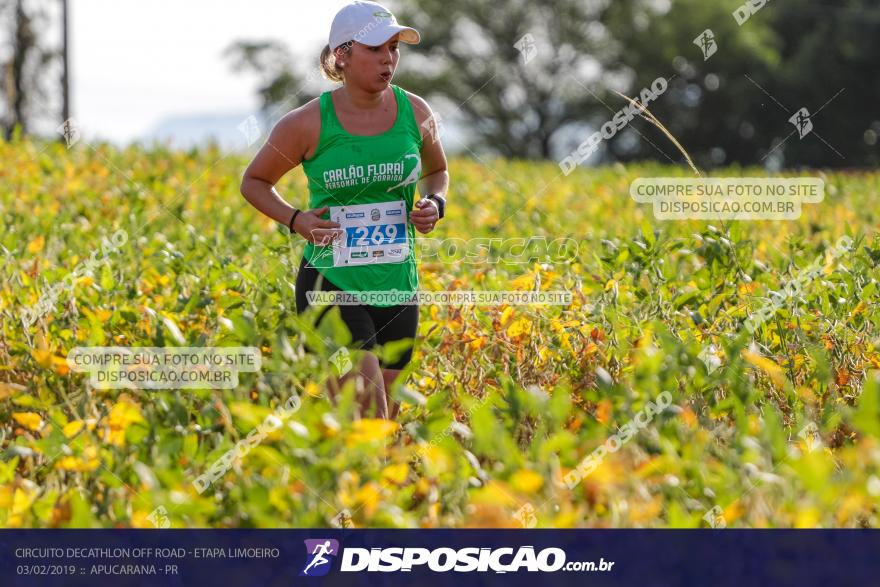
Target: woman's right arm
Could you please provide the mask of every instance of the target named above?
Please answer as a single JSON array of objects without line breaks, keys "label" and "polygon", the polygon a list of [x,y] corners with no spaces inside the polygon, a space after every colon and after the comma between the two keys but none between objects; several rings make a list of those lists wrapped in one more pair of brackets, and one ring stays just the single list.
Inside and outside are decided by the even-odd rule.
[{"label": "woman's right arm", "polygon": [[[276,123],[268,138],[245,171],[239,191],[251,205],[273,220],[287,226],[296,209],[285,201],[274,187],[282,176],[301,163],[316,134],[313,121],[314,115],[308,104],[289,113]],[[308,211],[304,210],[297,215],[293,229],[308,240],[317,244],[326,244],[337,232],[338,224],[319,218],[328,210],[319,209]]]}]

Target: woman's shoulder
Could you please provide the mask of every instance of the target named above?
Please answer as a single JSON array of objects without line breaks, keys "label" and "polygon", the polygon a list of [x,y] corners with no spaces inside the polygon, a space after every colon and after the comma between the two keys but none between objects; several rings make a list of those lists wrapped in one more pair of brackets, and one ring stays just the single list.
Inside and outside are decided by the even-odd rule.
[{"label": "woman's shoulder", "polygon": [[291,131],[295,130],[300,132],[317,129],[320,130],[321,115],[320,108],[320,96],[290,111],[279,120],[278,124],[283,126],[287,130]]},{"label": "woman's shoulder", "polygon": [[421,97],[413,93],[406,90],[403,90],[409,100],[411,106],[416,120],[416,122],[420,129],[427,129],[426,121],[430,120],[434,115],[428,103]]},{"label": "woman's shoulder", "polygon": [[314,153],[317,148],[320,137],[321,125],[320,96],[290,111],[279,119],[275,125],[275,131],[281,135],[296,143],[294,147],[305,159],[309,159]]}]

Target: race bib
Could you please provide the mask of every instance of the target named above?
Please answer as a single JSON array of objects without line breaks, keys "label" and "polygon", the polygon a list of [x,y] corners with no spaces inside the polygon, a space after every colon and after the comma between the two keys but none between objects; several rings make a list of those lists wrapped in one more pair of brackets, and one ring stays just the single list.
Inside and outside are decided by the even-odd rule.
[{"label": "race bib", "polygon": [[401,200],[380,203],[330,207],[330,220],[339,223],[343,235],[333,242],[333,261],[334,267],[384,263],[397,263],[406,260],[409,254],[408,229],[408,221],[405,202]]}]

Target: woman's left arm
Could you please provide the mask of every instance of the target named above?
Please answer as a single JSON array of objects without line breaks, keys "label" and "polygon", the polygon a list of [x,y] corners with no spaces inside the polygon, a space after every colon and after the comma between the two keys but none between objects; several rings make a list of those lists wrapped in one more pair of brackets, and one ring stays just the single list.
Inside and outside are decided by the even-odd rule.
[{"label": "woman's left arm", "polygon": [[449,175],[447,169],[447,162],[440,138],[438,121],[428,105],[422,98],[410,93],[414,113],[421,132],[423,144],[420,153],[422,164],[422,176],[417,184],[421,198],[416,204],[416,208],[411,213],[410,217],[417,230],[423,234],[431,231],[439,217],[439,204],[426,196],[436,195],[445,200],[449,185]]}]

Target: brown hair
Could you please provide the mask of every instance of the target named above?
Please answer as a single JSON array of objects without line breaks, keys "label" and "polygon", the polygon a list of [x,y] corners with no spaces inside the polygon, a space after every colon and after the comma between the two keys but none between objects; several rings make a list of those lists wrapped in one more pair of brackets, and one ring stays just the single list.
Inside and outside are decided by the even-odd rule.
[{"label": "brown hair", "polygon": [[[327,79],[331,81],[340,83],[344,82],[343,69],[337,65],[335,52],[331,50],[328,43],[323,49],[320,55],[320,66],[323,76]],[[352,42],[349,41],[337,47],[347,54],[351,54]]]}]

